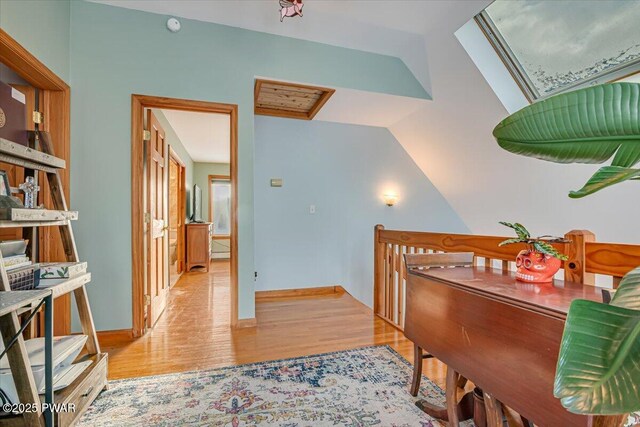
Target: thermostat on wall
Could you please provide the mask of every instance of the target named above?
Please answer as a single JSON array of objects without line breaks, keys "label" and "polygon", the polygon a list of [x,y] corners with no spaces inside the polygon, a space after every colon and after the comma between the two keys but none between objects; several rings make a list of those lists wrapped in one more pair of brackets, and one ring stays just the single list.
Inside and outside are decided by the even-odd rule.
[{"label": "thermostat on wall", "polygon": [[283,185],[283,180],[280,178],[276,179],[271,179],[270,183],[271,185],[271,187],[282,187]]}]

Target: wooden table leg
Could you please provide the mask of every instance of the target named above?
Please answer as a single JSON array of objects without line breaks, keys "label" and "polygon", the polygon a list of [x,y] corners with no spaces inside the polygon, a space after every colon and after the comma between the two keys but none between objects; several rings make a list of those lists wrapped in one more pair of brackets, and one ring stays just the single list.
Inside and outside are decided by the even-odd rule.
[{"label": "wooden table leg", "polygon": [[417,396],[419,391],[421,380],[422,375],[423,359],[423,351],[421,347],[414,343],[414,365],[412,383],[410,392],[412,396]]},{"label": "wooden table leg", "polygon": [[[441,421],[448,421],[448,410],[446,406],[441,406],[433,404],[425,400],[420,400],[415,403],[417,407],[430,416]],[[473,402],[473,393],[468,391],[457,404],[458,421],[464,421],[473,418],[474,414]]]},{"label": "wooden table leg", "polygon": [[[476,427],[487,427],[486,412],[483,393],[481,389],[476,386],[473,391],[474,406],[473,411],[473,422]],[[532,426],[523,426],[526,427],[534,427]]]},{"label": "wooden table leg", "polygon": [[454,369],[447,367],[446,382],[446,399],[448,419],[450,427],[458,427],[459,425],[457,392],[457,386],[460,376]]},{"label": "wooden table leg", "polygon": [[484,399],[486,411],[487,427],[503,427],[503,412],[501,403],[491,395],[488,393],[484,392]]},{"label": "wooden table leg", "polygon": [[[442,421],[449,421],[451,426],[457,426],[459,422],[473,418],[474,410],[474,401],[473,392],[469,392],[464,395],[460,401],[457,400],[457,384],[466,383],[465,379],[452,369],[447,369],[446,406],[441,406],[433,404],[425,400],[420,400],[416,402],[416,406],[430,416]],[[450,422],[451,418],[454,418],[454,423]],[[452,413],[453,417],[449,414]]]}]

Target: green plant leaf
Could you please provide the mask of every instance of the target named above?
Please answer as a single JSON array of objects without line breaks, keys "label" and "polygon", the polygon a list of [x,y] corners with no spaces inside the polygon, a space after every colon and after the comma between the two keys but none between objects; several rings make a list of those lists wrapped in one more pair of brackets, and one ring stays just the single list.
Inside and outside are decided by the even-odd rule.
[{"label": "green plant leaf", "polygon": [[580,190],[570,192],[568,197],[575,198],[580,198],[595,192],[611,185],[632,179],[640,179],[640,169],[635,169],[616,166],[606,166],[599,169]]},{"label": "green plant leaf", "polygon": [[503,241],[498,244],[498,246],[502,246],[510,244],[519,243],[527,243],[527,239],[517,238],[511,238],[513,239],[508,239]]},{"label": "green plant leaf", "polygon": [[[493,134],[501,148],[513,153],[560,163],[602,163],[613,156],[612,166],[629,169],[640,161],[640,84],[632,83],[611,83],[560,94],[528,106],[506,118],[494,128]],[[622,180],[615,180],[605,185],[591,185],[589,191],[572,193],[572,197],[579,197],[599,190]],[[625,179],[638,179],[630,177]]]},{"label": "green plant leaf", "polygon": [[600,163],[608,159],[619,151],[615,158],[614,165],[626,167],[634,166],[640,159],[640,84],[630,83],[613,83],[590,87],[554,96],[526,107],[506,118],[495,128],[493,134],[502,148],[515,153],[562,163]]},{"label": "green plant leaf", "polygon": [[539,252],[546,254],[564,261],[568,260],[567,256],[559,252],[550,244],[543,241],[538,240],[533,242],[534,248]]},{"label": "green plant leaf", "polygon": [[561,400],[562,405],[571,412],[582,414],[600,414],[605,415],[622,414],[640,410],[640,321],[640,311],[584,300],[575,300],[571,305],[565,326],[556,373],[554,388],[554,395]]},{"label": "green plant leaf", "polygon": [[510,223],[502,221],[501,220],[500,224],[508,227],[514,229],[516,233],[520,239],[527,240],[531,237],[529,232],[522,224],[516,223]]},{"label": "green plant leaf", "polygon": [[636,310],[640,310],[640,266],[627,274],[621,281],[611,301],[611,305]]}]

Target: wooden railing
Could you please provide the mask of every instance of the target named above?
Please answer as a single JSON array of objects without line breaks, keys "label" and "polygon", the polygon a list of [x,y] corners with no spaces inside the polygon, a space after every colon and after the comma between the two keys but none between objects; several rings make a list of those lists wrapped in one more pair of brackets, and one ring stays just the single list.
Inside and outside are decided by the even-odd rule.
[{"label": "wooden railing", "polygon": [[[409,253],[459,252],[474,252],[474,264],[510,271],[515,270],[515,259],[518,253],[522,249],[521,245],[510,245],[499,247],[499,243],[509,237],[387,230],[381,225],[376,225],[374,232],[374,312],[383,319],[402,330],[404,326],[406,271],[402,254]],[[565,280],[591,285],[596,283],[595,274],[612,276],[612,286],[616,288],[621,277],[634,268],[640,266],[640,245],[595,242],[595,234],[585,230],[574,230],[564,236],[572,242],[553,245],[570,258],[563,265]]]}]

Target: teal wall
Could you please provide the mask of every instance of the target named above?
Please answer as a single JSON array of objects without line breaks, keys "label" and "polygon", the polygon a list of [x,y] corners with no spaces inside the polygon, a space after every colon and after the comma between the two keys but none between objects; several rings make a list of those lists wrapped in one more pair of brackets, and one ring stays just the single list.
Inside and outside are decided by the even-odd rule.
[{"label": "teal wall", "polygon": [[69,83],[70,56],[69,52],[70,38],[70,0],[0,0],[0,27],[34,55],[62,79]]},{"label": "teal wall", "polygon": [[203,220],[208,222],[210,221],[209,214],[209,189],[208,175],[230,175],[230,165],[223,163],[206,163],[196,162],[194,169],[194,183],[198,185],[202,190],[202,210]]},{"label": "teal wall", "polygon": [[0,0],[0,26],[39,58],[72,86],[71,114],[71,207],[80,211],[80,218],[75,227],[78,246],[82,257],[88,261],[93,274],[93,282],[88,288],[98,330],[129,328],[131,324],[131,273],[130,106],[132,93],[231,103],[239,106],[239,180],[239,318],[254,317],[254,269],[253,172],[254,155],[253,106],[253,81],[255,76],[282,79],[429,99],[428,95],[403,63],[396,58],[192,20],[182,19],[182,31],[174,35],[165,29],[166,16],[153,14],[80,1],[22,1]]},{"label": "teal wall", "polygon": [[[383,224],[388,228],[446,232],[468,233],[467,227],[436,188],[423,173],[387,129],[325,122],[291,120],[258,116],[255,120],[255,149],[254,190],[257,290],[266,290],[341,285],[356,298],[371,306],[373,298],[373,229],[376,224]],[[399,196],[398,204],[390,208],[383,203],[382,195],[391,191]],[[270,178],[283,178],[283,188],[270,187]],[[316,214],[310,214],[310,205],[316,205]]]},{"label": "teal wall", "polygon": [[253,172],[254,155],[253,108],[253,79],[257,76],[303,81],[317,84],[428,98],[426,93],[400,59],[219,25],[182,19],[182,30],[174,35],[165,29],[166,16],[152,14],[74,0],[71,6],[72,166],[72,205],[81,212],[76,231],[80,253],[91,264],[94,280],[89,290],[98,329],[118,329],[131,327],[131,287],[130,98],[132,93],[231,103],[239,105],[239,191],[239,318],[254,317],[254,277]]}]

